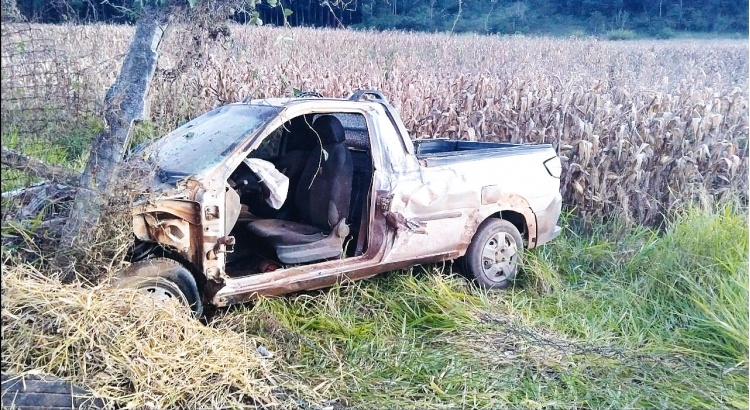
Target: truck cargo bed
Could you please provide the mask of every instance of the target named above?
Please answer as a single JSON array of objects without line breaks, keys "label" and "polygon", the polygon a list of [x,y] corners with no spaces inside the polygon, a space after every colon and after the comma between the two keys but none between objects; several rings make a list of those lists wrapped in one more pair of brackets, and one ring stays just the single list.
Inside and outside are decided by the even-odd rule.
[{"label": "truck cargo bed", "polygon": [[447,164],[455,162],[507,156],[513,156],[538,153],[549,150],[552,156],[556,154],[551,144],[522,144],[466,141],[441,139],[424,139],[414,141],[415,153],[418,159],[426,166]]}]

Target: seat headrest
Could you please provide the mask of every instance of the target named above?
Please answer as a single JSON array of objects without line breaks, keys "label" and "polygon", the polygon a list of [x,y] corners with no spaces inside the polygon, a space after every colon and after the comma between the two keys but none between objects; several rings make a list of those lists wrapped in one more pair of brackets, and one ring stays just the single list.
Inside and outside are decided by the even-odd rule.
[{"label": "seat headrest", "polygon": [[345,133],[344,128],[339,119],[332,115],[321,115],[313,122],[313,128],[318,134],[321,140],[322,144],[327,145],[325,144],[343,143],[345,140]]},{"label": "seat headrest", "polygon": [[310,134],[312,134],[312,115],[302,115],[294,118],[284,124],[285,130],[288,136],[287,151],[300,150],[308,150],[313,148],[316,143],[316,138]]}]

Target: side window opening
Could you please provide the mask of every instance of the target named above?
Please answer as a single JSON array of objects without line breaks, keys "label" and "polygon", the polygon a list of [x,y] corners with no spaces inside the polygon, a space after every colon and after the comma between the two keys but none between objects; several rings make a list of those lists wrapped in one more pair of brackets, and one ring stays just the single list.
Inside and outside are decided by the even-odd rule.
[{"label": "side window opening", "polygon": [[256,158],[271,161],[279,157],[281,151],[282,141],[284,134],[283,126],[274,131],[262,141],[260,145],[257,149],[250,153],[249,158]]}]

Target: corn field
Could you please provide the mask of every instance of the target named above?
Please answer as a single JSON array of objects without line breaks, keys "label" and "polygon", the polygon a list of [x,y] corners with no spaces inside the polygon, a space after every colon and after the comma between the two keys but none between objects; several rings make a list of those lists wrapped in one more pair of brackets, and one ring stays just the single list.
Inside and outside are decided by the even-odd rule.
[{"label": "corn field", "polygon": [[[584,218],[614,215],[631,222],[658,223],[665,214],[696,201],[705,204],[738,199],[745,204],[748,187],[748,42],[737,40],[690,40],[610,42],[593,39],[564,39],[335,30],[231,26],[231,36],[199,43],[199,49],[188,50],[193,34],[178,26],[171,29],[162,47],[157,76],[151,91],[151,123],[161,132],[218,105],[252,97],[292,96],[294,89],[315,90],[328,97],[345,97],[358,88],[380,89],[399,111],[413,138],[447,137],[474,140],[554,144],[563,160],[562,188],[565,202]],[[70,84],[76,96],[77,114],[98,115],[105,91],[114,80],[134,29],[129,26],[35,26],[55,47],[58,56],[63,53],[67,67],[52,78],[40,78],[31,67],[18,63],[18,37],[3,27],[3,120],[21,122],[24,91],[53,84]],[[13,57],[13,70],[5,70]]]}]

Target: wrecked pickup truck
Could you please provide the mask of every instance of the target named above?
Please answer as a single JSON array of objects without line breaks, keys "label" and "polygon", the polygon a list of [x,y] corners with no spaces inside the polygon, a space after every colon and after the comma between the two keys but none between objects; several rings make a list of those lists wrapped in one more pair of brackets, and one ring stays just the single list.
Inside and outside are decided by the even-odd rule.
[{"label": "wrecked pickup truck", "polygon": [[423,263],[457,260],[460,270],[479,285],[490,289],[507,287],[516,276],[523,250],[545,244],[561,232],[556,224],[561,211],[560,181],[561,163],[552,146],[430,139],[412,141],[397,113],[380,92],[363,89],[345,100],[314,97],[267,99],[225,105],[196,118],[149,145],[138,154],[153,165],[155,173],[147,191],[133,206],[134,243],[127,255],[131,264],[118,275],[119,285],[146,290],[158,298],[176,298],[199,314],[207,303],[219,307],[248,301],[260,295],[276,295],[325,287]]}]

